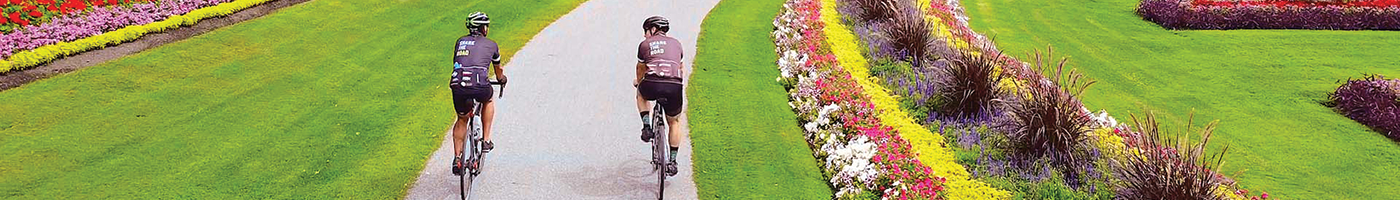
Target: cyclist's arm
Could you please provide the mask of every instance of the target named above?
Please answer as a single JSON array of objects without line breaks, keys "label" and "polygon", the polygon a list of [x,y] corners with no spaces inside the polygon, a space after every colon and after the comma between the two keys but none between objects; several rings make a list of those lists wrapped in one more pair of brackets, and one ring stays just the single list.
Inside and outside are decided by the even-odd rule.
[{"label": "cyclist's arm", "polygon": [[646,61],[646,54],[648,56],[649,48],[644,41],[638,45],[637,56],[638,62],[636,65],[636,77],[634,80],[634,86],[639,85],[647,70]]},{"label": "cyclist's arm", "polygon": [[647,70],[647,67],[645,63],[640,62],[636,64],[636,77],[634,80],[634,86],[639,85],[644,75]]},{"label": "cyclist's arm", "polygon": [[507,82],[507,78],[504,74],[503,69],[502,56],[497,51],[492,58],[492,65],[494,74],[498,82],[502,82],[503,83]]}]

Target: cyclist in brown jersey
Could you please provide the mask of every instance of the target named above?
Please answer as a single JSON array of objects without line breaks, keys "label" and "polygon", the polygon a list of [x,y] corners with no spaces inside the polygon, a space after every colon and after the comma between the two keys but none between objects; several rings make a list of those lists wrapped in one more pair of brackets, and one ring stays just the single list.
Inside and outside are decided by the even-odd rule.
[{"label": "cyclist in brown jersey", "polygon": [[684,92],[684,66],[681,62],[685,54],[679,41],[667,35],[669,28],[669,20],[660,16],[653,16],[644,20],[643,27],[645,39],[638,46],[638,62],[636,66],[636,78],[633,85],[638,89],[637,104],[644,125],[641,138],[644,142],[649,140],[653,137],[650,125],[650,105],[647,100],[663,98],[667,100],[660,102],[666,113],[669,133],[670,159],[666,169],[667,176],[677,174],[676,157],[680,143],[680,133],[677,116],[683,112]]}]

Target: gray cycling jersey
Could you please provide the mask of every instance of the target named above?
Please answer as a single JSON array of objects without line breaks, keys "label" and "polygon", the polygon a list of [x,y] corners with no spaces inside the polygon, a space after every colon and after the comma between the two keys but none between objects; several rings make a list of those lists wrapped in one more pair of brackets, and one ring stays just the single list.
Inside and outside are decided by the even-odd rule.
[{"label": "gray cycling jersey", "polygon": [[489,68],[491,64],[499,64],[501,60],[497,44],[485,36],[475,35],[470,35],[459,38],[456,43],[454,50],[453,58],[454,66],[452,77],[450,84],[455,87],[472,87],[489,86]]}]

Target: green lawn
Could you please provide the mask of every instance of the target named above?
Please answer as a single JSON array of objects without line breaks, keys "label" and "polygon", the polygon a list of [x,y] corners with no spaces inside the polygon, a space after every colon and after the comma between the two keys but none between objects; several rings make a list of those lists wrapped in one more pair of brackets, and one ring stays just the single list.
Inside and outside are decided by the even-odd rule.
[{"label": "green lawn", "polygon": [[1087,92],[1085,102],[1091,110],[1107,109],[1121,121],[1129,119],[1127,113],[1141,113],[1146,109],[1155,110],[1172,127],[1180,127],[1193,108],[1197,111],[1197,123],[1219,118],[1220,123],[1213,141],[1216,147],[1229,144],[1230,150],[1225,168],[1227,174],[1243,171],[1237,178],[1249,189],[1267,191],[1273,196],[1291,199],[1392,199],[1400,195],[1400,145],[1319,104],[1338,84],[1338,80],[1374,73],[1398,76],[1400,72],[1400,32],[1386,31],[1239,30],[1227,31],[1169,31],[1139,18],[1133,12],[1139,0],[1053,0],[1031,1],[1001,0],[964,0],[973,29],[996,39],[999,46],[1010,55],[1022,57],[1034,49],[1053,45],[1058,56],[1069,56],[1072,64],[1100,82]]},{"label": "green lawn", "polygon": [[781,9],[782,0],[727,0],[718,4],[704,21],[698,43],[698,53],[688,91],[688,115],[694,149],[695,179],[701,199],[831,199],[832,191],[822,176],[812,151],[804,140],[794,112],[788,107],[786,90],[774,80],[779,76],[773,42],[768,36],[773,29],[772,21]]},{"label": "green lawn", "polygon": [[277,13],[86,69],[0,92],[0,162],[0,199],[232,199],[294,198],[299,199],[400,199],[419,172],[427,156],[436,148],[451,117],[449,92],[443,86],[453,40],[466,33],[461,21],[472,11],[487,11],[495,20],[491,37],[502,44],[502,53],[511,55],[554,19],[573,9],[584,0],[444,1],[416,0],[388,1],[318,0],[283,9]]}]

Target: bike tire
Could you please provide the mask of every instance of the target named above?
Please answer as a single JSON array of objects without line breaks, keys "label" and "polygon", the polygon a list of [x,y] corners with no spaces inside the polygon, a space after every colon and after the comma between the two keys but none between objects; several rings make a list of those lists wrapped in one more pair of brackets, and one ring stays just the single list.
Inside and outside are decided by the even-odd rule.
[{"label": "bike tire", "polygon": [[[475,115],[469,119],[467,124],[468,132],[467,138],[465,138],[463,152],[461,152],[464,158],[464,162],[471,163],[476,161],[479,169],[480,164],[478,160],[479,154],[480,143],[477,137],[480,133],[477,127],[478,123],[477,120],[478,116]],[[463,174],[459,176],[460,180],[460,191],[461,199],[465,200],[470,199],[468,191],[470,191],[474,186],[475,175],[470,167],[465,168],[467,169],[463,169]]]},{"label": "bike tire", "polygon": [[653,138],[654,153],[656,154],[658,159],[657,163],[659,167],[657,171],[658,179],[658,194],[657,199],[664,199],[665,189],[665,181],[667,174],[666,169],[669,162],[668,154],[669,132],[668,120],[666,118],[663,107],[658,102],[653,110],[654,117],[653,124],[654,137]]}]

